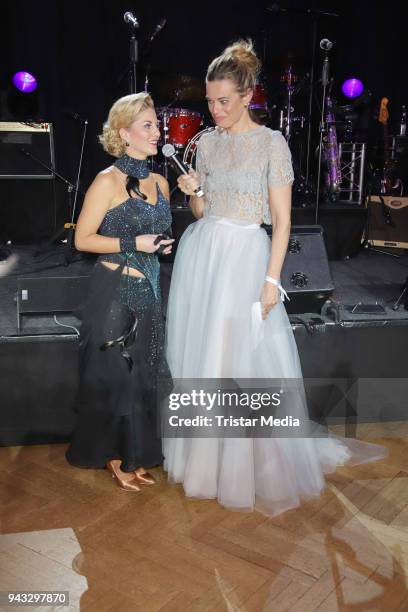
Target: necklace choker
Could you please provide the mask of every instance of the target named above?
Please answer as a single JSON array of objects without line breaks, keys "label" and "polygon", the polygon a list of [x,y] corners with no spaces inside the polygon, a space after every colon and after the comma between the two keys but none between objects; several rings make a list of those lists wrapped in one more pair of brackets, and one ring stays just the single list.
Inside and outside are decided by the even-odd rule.
[{"label": "necklace choker", "polygon": [[149,176],[150,172],[147,159],[140,160],[132,157],[126,154],[117,159],[114,165],[128,176],[139,179],[143,179]]}]

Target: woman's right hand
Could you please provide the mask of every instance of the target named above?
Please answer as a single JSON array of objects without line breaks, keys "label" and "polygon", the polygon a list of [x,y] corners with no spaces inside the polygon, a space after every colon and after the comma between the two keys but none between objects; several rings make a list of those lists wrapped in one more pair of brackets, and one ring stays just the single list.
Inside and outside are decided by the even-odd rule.
[{"label": "woman's right hand", "polygon": [[140,235],[136,237],[136,250],[148,253],[155,253],[159,249],[160,245],[168,245],[163,252],[165,254],[169,254],[171,251],[171,246],[175,239],[171,239],[161,240],[155,245],[155,241],[158,235],[159,234],[147,234],[145,235]]},{"label": "woman's right hand", "polygon": [[195,191],[200,187],[199,180],[199,176],[194,170],[190,169],[189,173],[187,175],[183,175],[179,176],[177,180],[179,189],[185,194],[191,196],[195,196]]}]

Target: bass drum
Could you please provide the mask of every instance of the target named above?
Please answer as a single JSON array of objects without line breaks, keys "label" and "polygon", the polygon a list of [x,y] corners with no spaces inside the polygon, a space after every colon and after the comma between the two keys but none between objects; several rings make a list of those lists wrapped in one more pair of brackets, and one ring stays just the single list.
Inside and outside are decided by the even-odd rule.
[{"label": "bass drum", "polygon": [[213,127],[209,127],[202,130],[195,135],[189,142],[184,152],[183,159],[184,164],[186,164],[191,168],[195,169],[196,165],[196,155],[197,145],[201,137],[206,133],[212,132],[217,128]]}]

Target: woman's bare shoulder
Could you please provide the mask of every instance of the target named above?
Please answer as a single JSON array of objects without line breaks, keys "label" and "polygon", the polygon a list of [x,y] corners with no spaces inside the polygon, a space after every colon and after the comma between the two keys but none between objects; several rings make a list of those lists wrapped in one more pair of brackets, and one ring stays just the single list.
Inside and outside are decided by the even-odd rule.
[{"label": "woman's bare shoulder", "polygon": [[119,177],[117,169],[113,166],[109,166],[98,173],[95,178],[90,187],[94,190],[105,190],[110,192],[117,190],[118,187]]}]

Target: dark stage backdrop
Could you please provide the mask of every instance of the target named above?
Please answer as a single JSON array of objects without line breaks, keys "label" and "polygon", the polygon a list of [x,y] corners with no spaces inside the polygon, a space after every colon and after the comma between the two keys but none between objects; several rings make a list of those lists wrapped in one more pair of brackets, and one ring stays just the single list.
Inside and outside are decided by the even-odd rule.
[{"label": "dark stage backdrop", "polygon": [[[66,111],[73,111],[88,119],[89,123],[83,170],[82,189],[86,189],[95,173],[108,164],[109,160],[97,143],[97,136],[113,100],[128,92],[126,73],[128,62],[129,27],[122,21],[124,12],[132,10],[142,23],[138,35],[141,46],[163,16],[167,18],[167,24],[157,37],[151,49],[152,93],[158,103],[170,102],[171,92],[166,96],[158,93],[169,74],[188,74],[203,79],[208,61],[222,50],[225,45],[237,37],[251,36],[264,62],[269,91],[272,96],[280,91],[279,77],[288,53],[292,53],[297,71],[301,75],[310,68],[312,19],[301,11],[308,8],[339,13],[339,18],[319,18],[317,30],[317,42],[324,36],[335,42],[332,58],[332,73],[335,78],[335,89],[346,76],[358,75],[371,91],[375,102],[385,95],[390,98],[391,124],[397,124],[400,105],[408,101],[404,60],[406,56],[406,22],[402,17],[402,3],[398,2],[292,0],[276,3],[267,0],[224,2],[178,2],[143,0],[102,0],[91,2],[72,0],[3,0],[0,43],[1,63],[0,94],[0,120],[36,118],[54,122],[55,128],[56,156],[57,169],[71,180],[75,178],[80,146],[81,124],[70,117]],[[24,110],[12,94],[9,84],[12,74],[19,68],[35,73],[39,82],[38,92],[30,101],[31,108]],[[293,10],[269,12],[264,9],[272,5]],[[320,75],[321,53],[318,49],[316,67]],[[142,89],[143,74],[139,73],[139,89]],[[65,204],[62,197],[58,204],[60,208]],[[317,137],[317,124],[312,127]],[[315,116],[319,110],[315,103]],[[184,103],[176,106],[189,107]]]}]

